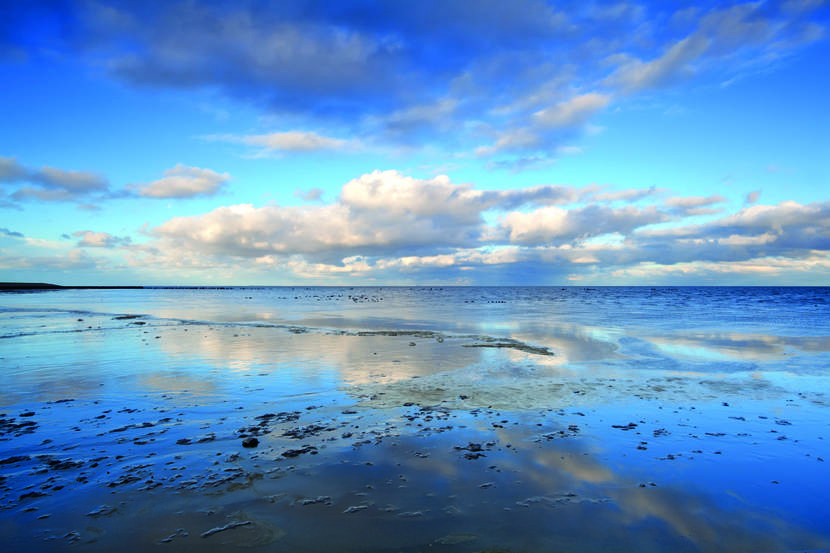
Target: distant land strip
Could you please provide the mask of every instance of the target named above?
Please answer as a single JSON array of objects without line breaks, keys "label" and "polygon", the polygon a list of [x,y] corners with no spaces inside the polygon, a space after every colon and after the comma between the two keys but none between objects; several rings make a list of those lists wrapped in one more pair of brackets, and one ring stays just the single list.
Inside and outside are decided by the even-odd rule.
[{"label": "distant land strip", "polygon": [[52,290],[75,289],[140,289],[145,288],[142,286],[64,286],[46,283],[11,282],[0,282],[0,290]]},{"label": "distant land strip", "polygon": [[236,288],[238,287],[215,286],[116,286],[65,286],[47,283],[7,282],[0,282],[0,291],[18,291],[59,290],[80,290],[129,289],[228,289]]}]

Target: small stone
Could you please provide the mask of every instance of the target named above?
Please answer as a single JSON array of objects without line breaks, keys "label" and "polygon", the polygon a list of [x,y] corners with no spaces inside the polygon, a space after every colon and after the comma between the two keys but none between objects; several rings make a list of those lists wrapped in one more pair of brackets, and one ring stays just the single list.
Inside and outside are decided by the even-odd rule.
[{"label": "small stone", "polygon": [[259,442],[259,440],[255,437],[247,437],[249,438],[245,438],[242,442],[242,446],[246,448],[253,448],[258,446]]},{"label": "small stone", "polygon": [[107,516],[115,512],[117,508],[107,505],[102,505],[97,508],[87,513],[86,512],[86,516],[92,517],[96,517]]}]

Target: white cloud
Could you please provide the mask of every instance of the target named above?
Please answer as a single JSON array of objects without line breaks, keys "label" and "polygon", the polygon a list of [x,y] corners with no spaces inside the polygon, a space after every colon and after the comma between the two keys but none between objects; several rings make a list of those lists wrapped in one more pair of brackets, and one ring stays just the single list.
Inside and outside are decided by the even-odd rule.
[{"label": "white cloud", "polygon": [[376,255],[409,248],[464,247],[479,245],[494,230],[485,223],[483,215],[488,210],[507,211],[525,205],[549,205],[570,203],[592,192],[593,188],[542,186],[516,190],[479,191],[468,185],[452,183],[444,174],[425,180],[406,176],[394,171],[374,171],[347,182],[336,200],[330,204],[286,207],[271,205],[256,207],[250,204],[221,207],[203,215],[174,218],[151,230],[159,239],[204,254],[256,258],[271,254],[290,255],[299,253],[328,256],[351,252]]},{"label": "white cloud", "polygon": [[94,247],[109,248],[121,245],[127,245],[131,243],[130,237],[120,237],[104,232],[97,232],[85,230],[75,232],[71,235],[80,238],[78,242],[78,247]]},{"label": "white cloud", "polygon": [[245,136],[241,141],[250,145],[259,146],[271,151],[302,152],[342,149],[350,143],[345,140],[324,136],[312,132],[288,131],[286,132],[277,132],[268,134]]},{"label": "white cloud", "polygon": [[164,172],[164,177],[150,183],[133,185],[133,189],[137,190],[139,195],[152,198],[189,198],[201,196],[211,196],[217,193],[232,177],[227,173],[218,173],[212,170],[186,166],[178,164]]},{"label": "white cloud", "polygon": [[491,156],[494,154],[505,151],[530,150],[537,148],[542,143],[542,137],[536,132],[526,128],[520,128],[503,133],[494,144],[487,146],[481,146],[476,149],[476,154],[482,157]]},{"label": "white cloud", "polygon": [[[520,281],[549,282],[571,278],[597,278],[629,269],[629,282],[649,273],[653,279],[695,270],[693,263],[710,263],[726,269],[729,263],[750,265],[772,257],[794,261],[824,256],[830,252],[830,203],[798,204],[790,201],[773,206],[755,205],[700,225],[681,224],[700,210],[727,200],[720,196],[677,196],[662,200],[659,189],[647,188],[605,192],[597,186],[583,188],[542,186],[513,190],[479,190],[467,184],[454,183],[446,175],[422,180],[394,171],[374,171],[343,184],[340,194],[330,202],[298,206],[244,204],[221,207],[200,215],[173,218],[148,231],[153,240],[146,246],[128,245],[132,266],[166,266],[199,271],[210,269],[283,272],[300,278],[351,279],[379,278],[389,282],[401,278],[456,279],[461,271],[478,279],[501,281],[508,266]],[[83,236],[87,245],[109,245],[114,238],[104,233]]]},{"label": "white cloud", "polygon": [[601,202],[626,201],[632,202],[654,195],[663,193],[666,189],[658,188],[653,186],[648,188],[631,189],[609,192],[601,192],[591,195],[591,199]]},{"label": "white cloud", "polygon": [[594,114],[608,105],[612,96],[596,93],[586,93],[538,111],[533,114],[529,121],[520,126],[501,132],[497,140],[491,145],[481,146],[476,149],[476,154],[482,158],[503,152],[545,151],[548,157],[553,154],[569,154],[581,151],[577,146],[565,146],[559,143],[563,136],[582,129]]},{"label": "white cloud", "polygon": [[816,240],[824,240],[830,248],[830,202],[818,202],[804,205],[793,201],[786,201],[775,205],[754,205],[744,208],[733,214],[702,225],[689,225],[651,231],[642,231],[638,234],[655,238],[668,236],[688,238],[702,238],[706,239],[730,236],[736,234],[746,236],[756,236],[771,232],[780,235],[787,235],[792,239],[796,234],[805,239],[811,237]]},{"label": "white cloud", "polygon": [[551,107],[538,111],[534,114],[534,118],[539,125],[545,128],[551,129],[567,128],[580,126],[587,122],[596,112],[607,106],[611,99],[609,95],[594,93],[588,93],[575,97]]},{"label": "white cloud", "polygon": [[0,184],[6,184],[25,183],[9,195],[13,200],[22,201],[31,199],[50,202],[75,201],[93,195],[101,196],[108,194],[108,182],[104,177],[95,173],[84,171],[67,170],[45,166],[39,169],[30,168],[22,165],[13,158],[0,156]]},{"label": "white cloud", "polygon": [[665,203],[671,207],[676,207],[685,209],[706,206],[727,201],[723,196],[717,194],[706,197],[698,196],[674,197],[668,198]]},{"label": "white cloud", "polygon": [[110,264],[106,259],[91,256],[82,250],[75,249],[65,253],[45,256],[17,255],[0,250],[0,269],[10,269],[14,270],[27,269],[42,270],[46,269],[65,270],[96,269],[103,270]]},{"label": "white cloud", "polygon": [[454,214],[461,217],[471,216],[477,218],[477,212],[471,213],[469,207],[482,199],[482,193],[464,185],[454,185],[447,175],[440,175],[428,180],[422,180],[402,175],[396,171],[376,171],[351,180],[343,186],[339,201],[353,208],[368,210],[386,211],[395,214],[401,214],[407,212],[421,215]]},{"label": "white cloud", "polygon": [[404,211],[422,215],[452,215],[461,220],[478,220],[478,214],[489,209],[512,209],[524,204],[546,205],[576,202],[594,189],[559,186],[540,186],[511,190],[477,190],[466,184],[453,184],[445,174],[426,180],[405,176],[396,171],[374,171],[352,180],[343,186],[340,197],[341,202],[354,208],[383,210],[399,213]]},{"label": "white cloud", "polygon": [[551,206],[538,209],[528,213],[520,212],[513,212],[506,215],[501,224],[511,243],[530,245],[554,243],[558,244],[583,240],[590,237],[611,233],[627,234],[640,227],[669,220],[669,216],[652,205],[642,209],[631,206],[616,209],[595,205],[590,205],[582,208],[566,209]]},{"label": "white cloud", "polygon": [[685,215],[701,215],[717,213],[721,211],[721,209],[709,207],[717,204],[726,202],[726,198],[718,194],[714,194],[707,197],[699,196],[673,197],[666,199],[665,204],[670,207]]},{"label": "white cloud", "polygon": [[[753,55],[743,63],[744,67],[750,67],[761,60],[765,63],[799,46],[819,39],[823,33],[823,27],[813,22],[804,22],[786,12],[800,11],[790,9],[785,2],[782,12],[777,13],[776,7],[760,2],[747,2],[716,8],[702,14],[689,12],[690,17],[682,17],[687,24],[696,19],[697,28],[682,39],[669,43],[661,56],[646,62],[628,53],[618,53],[608,58],[621,61],[615,71],[603,82],[607,85],[616,88],[627,94],[665,86],[693,75],[699,70],[720,62],[734,62],[739,53],[754,51]],[[809,0],[790,4],[803,6],[807,12],[816,6]],[[730,84],[741,77],[740,70],[736,73],[732,67],[733,76],[725,81],[724,85]]]},{"label": "white cloud", "polygon": [[609,275],[616,278],[634,279],[641,282],[653,279],[704,277],[714,278],[718,282],[723,282],[724,277],[736,276],[767,277],[778,279],[790,277],[797,277],[798,273],[805,274],[830,274],[830,258],[826,255],[810,255],[801,259],[784,259],[777,257],[762,257],[745,261],[693,261],[665,264],[645,262],[612,271]]},{"label": "white cloud", "polygon": [[701,57],[709,47],[711,43],[710,39],[700,34],[695,34],[678,41],[674,44],[660,57],[648,62],[644,62],[635,58],[631,58],[619,68],[606,82],[611,85],[621,88],[625,92],[630,93],[667,84],[678,78],[690,75],[694,70],[693,63]]},{"label": "white cloud", "polygon": [[256,155],[261,156],[278,153],[303,153],[323,151],[334,151],[355,150],[361,147],[358,140],[348,140],[322,135],[314,132],[293,130],[289,131],[247,135],[234,135],[228,134],[203,136],[205,140],[239,143],[258,148]]}]

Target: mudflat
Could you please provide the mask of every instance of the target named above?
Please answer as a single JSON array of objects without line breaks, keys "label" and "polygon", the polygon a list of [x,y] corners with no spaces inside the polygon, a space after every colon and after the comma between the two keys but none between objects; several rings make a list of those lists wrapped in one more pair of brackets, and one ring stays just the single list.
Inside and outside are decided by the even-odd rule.
[{"label": "mudflat", "polygon": [[424,551],[770,551],[830,549],[828,416],[829,292],[825,289],[466,289],[241,288],[218,290],[70,290],[0,295],[0,356],[5,376],[0,394],[0,540],[8,550],[102,550]]}]

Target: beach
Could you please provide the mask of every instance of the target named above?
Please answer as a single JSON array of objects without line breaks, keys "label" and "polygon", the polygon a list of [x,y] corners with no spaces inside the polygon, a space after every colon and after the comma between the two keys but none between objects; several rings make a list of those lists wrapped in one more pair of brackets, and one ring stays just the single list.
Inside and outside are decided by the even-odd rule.
[{"label": "beach", "polygon": [[0,358],[4,373],[0,402],[0,541],[7,551],[119,550],[222,551],[700,551],[723,552],[819,550],[830,548],[830,394],[830,288],[243,288],[221,289],[64,290],[0,294]]}]

